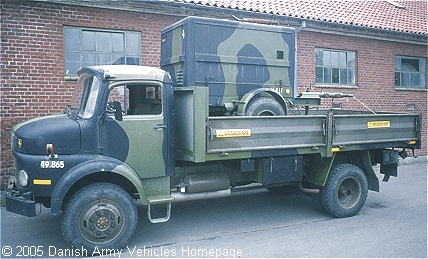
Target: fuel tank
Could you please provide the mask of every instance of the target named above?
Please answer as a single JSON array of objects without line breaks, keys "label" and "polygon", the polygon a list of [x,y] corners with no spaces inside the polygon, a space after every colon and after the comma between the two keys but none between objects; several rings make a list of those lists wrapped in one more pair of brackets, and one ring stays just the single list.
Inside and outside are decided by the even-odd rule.
[{"label": "fuel tank", "polygon": [[230,181],[229,177],[227,173],[212,173],[210,174],[201,174],[189,175],[184,178],[184,183],[186,186],[186,193],[191,193],[208,192],[212,191],[225,190],[230,188]]}]

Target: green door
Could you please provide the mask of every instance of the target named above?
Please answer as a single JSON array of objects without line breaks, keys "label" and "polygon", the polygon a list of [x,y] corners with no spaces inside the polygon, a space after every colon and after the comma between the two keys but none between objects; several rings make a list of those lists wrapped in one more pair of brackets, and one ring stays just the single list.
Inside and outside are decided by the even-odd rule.
[{"label": "green door", "polygon": [[[107,110],[109,111],[101,127],[100,138],[102,154],[117,158],[125,162],[135,170],[139,174],[141,178],[149,178],[162,176],[166,175],[164,157],[166,153],[164,149],[169,147],[163,142],[166,141],[165,135],[166,127],[164,116],[162,98],[162,84],[153,82],[151,83],[127,83],[127,85],[116,85],[110,90]],[[118,109],[122,109],[122,118],[118,118],[116,113]]]}]

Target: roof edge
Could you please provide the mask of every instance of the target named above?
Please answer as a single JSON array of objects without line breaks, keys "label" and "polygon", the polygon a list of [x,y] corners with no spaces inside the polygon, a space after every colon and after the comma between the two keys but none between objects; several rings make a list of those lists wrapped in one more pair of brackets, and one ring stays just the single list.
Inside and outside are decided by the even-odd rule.
[{"label": "roof edge", "polygon": [[428,34],[415,33],[361,25],[348,23],[343,23],[292,16],[284,15],[255,11],[250,11],[243,9],[201,4],[196,1],[189,2],[173,0],[143,0],[123,1],[119,6],[117,2],[97,0],[28,0],[31,2],[38,2],[59,4],[70,5],[127,11],[156,14],[180,17],[193,16],[202,16],[216,18],[230,19],[232,15],[245,18],[253,18],[266,19],[278,21],[279,25],[284,26],[299,27],[302,20],[308,21],[306,31],[315,31],[325,33],[333,33],[356,37],[371,38],[382,40],[415,44],[428,46]]}]

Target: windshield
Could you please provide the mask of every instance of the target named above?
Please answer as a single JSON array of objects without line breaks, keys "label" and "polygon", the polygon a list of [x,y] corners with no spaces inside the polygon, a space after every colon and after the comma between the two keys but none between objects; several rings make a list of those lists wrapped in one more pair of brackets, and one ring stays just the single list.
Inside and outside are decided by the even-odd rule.
[{"label": "windshield", "polygon": [[73,111],[77,111],[77,116],[82,118],[87,119],[91,118],[94,114],[100,84],[100,80],[94,74],[85,73],[80,75],[78,80],[77,85],[70,103],[68,107]]}]

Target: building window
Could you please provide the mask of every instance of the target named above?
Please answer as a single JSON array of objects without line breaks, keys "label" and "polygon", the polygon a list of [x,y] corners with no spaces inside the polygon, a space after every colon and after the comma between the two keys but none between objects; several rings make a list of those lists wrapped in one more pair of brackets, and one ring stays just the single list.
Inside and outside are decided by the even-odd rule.
[{"label": "building window", "polygon": [[426,88],[426,59],[422,58],[407,57],[399,56],[395,56],[395,87],[412,88]]},{"label": "building window", "polygon": [[141,36],[139,32],[123,31],[116,31],[98,30],[87,28],[64,26],[64,53],[65,57],[64,66],[64,74],[68,76],[75,76],[79,68],[83,66],[121,64],[140,65],[141,48]]},{"label": "building window", "polygon": [[356,84],[356,53],[351,51],[332,50],[326,49],[315,49],[315,59],[316,81],[317,84],[353,86],[357,85]]}]

